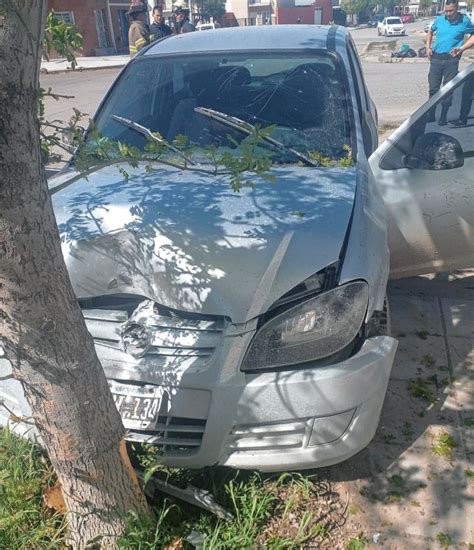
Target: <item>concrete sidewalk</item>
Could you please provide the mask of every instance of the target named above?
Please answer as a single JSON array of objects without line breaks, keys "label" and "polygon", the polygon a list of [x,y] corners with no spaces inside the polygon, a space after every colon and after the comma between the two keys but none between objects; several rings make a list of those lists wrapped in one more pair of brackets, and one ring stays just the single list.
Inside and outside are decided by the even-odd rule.
[{"label": "concrete sidewalk", "polygon": [[350,460],[325,472],[336,482],[340,493],[348,496],[348,516],[345,528],[347,540],[362,533],[367,542],[366,548],[384,547],[393,550],[420,550],[440,548],[469,549],[474,542],[474,412],[473,400],[474,378],[474,270],[425,276],[390,282],[388,289],[392,315],[392,334],[399,339],[399,346],[377,434],[369,447]]},{"label": "concrete sidewalk", "polygon": [[[130,59],[129,55],[115,55],[113,56],[83,57],[76,57],[77,63],[75,71],[123,67]],[[66,72],[72,71],[70,63],[65,59],[53,59],[49,61],[42,60],[41,67],[41,72],[45,73]]]}]

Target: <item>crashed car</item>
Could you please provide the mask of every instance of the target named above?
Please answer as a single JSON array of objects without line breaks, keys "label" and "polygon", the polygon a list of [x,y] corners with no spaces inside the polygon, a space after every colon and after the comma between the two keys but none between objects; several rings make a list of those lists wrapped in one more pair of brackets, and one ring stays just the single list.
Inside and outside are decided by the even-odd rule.
[{"label": "crashed car", "polygon": [[[138,54],[121,72],[94,116],[94,128],[107,139],[145,150],[149,131],[164,138],[162,155],[154,161],[110,162],[83,175],[77,172],[74,158],[66,171],[49,181],[69,274],[130,441],[154,444],[164,464],[193,468],[216,465],[271,471],[320,467],[341,462],[367,446],[376,431],[398,342],[390,336],[386,289],[390,269],[395,278],[474,265],[473,186],[472,124],[464,127],[438,126],[442,100],[450,97],[450,119],[457,116],[473,66],[455,78],[377,149],[376,111],[368,93],[353,40],[343,27],[288,25],[223,29],[214,33],[189,33],[160,40]],[[228,173],[210,170],[203,151],[234,153],[256,125],[273,129],[256,147],[272,155],[271,179],[253,173],[251,184],[233,192]],[[10,380],[1,383],[0,423],[29,414],[18,381]],[[184,135],[189,139],[185,167],[177,162],[176,139]],[[7,374],[9,365],[0,362],[0,375]],[[31,430],[14,422],[15,430]]]}]

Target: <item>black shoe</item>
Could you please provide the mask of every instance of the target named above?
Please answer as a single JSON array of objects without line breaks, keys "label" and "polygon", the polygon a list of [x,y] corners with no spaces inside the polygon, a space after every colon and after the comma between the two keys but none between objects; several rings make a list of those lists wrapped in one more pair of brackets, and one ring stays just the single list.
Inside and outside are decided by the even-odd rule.
[{"label": "black shoe", "polygon": [[445,126],[447,125],[447,121],[445,117],[444,119],[443,117],[439,119],[438,125],[441,126]]},{"label": "black shoe", "polygon": [[467,124],[467,120],[459,119],[451,121],[450,120],[450,124],[457,127],[466,126]]}]

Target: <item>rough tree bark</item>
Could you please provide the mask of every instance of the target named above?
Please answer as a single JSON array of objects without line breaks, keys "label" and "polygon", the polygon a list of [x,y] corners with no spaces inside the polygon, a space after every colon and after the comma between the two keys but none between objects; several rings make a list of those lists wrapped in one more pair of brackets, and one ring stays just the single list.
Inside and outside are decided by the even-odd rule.
[{"label": "rough tree bark", "polygon": [[103,547],[113,546],[117,535],[123,531],[123,514],[130,510],[146,514],[146,504],[123,448],[124,430],[71,286],[61,252],[59,237],[41,159],[38,123],[36,113],[42,38],[47,6],[47,0],[0,0],[0,334],[15,377],[21,381],[47,451],[60,482],[67,506],[72,546],[82,548],[94,541]]}]

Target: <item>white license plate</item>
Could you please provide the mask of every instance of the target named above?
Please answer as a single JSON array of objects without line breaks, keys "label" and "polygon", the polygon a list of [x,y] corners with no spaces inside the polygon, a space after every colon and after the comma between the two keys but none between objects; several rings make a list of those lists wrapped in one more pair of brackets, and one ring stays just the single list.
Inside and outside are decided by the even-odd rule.
[{"label": "white license plate", "polygon": [[125,428],[134,429],[141,429],[154,428],[155,426],[163,396],[163,389],[155,386],[144,386],[120,384],[110,381],[109,383],[114,401],[123,421]]}]

